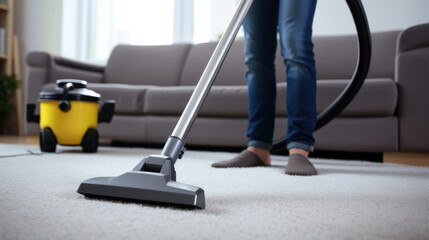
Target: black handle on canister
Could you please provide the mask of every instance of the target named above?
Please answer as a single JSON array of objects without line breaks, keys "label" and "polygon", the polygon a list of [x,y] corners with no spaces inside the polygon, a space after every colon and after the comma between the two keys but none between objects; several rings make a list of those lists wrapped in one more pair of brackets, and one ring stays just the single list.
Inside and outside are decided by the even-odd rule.
[{"label": "black handle on canister", "polygon": [[67,99],[69,90],[72,90],[74,88],[74,84],[70,82],[68,83],[67,83],[62,86],[63,90],[63,94],[62,101],[60,101],[59,105],[59,109],[63,112],[67,112],[69,111],[71,107],[70,103]]},{"label": "black handle on canister", "polygon": [[40,115],[37,115],[35,114],[36,104],[27,104],[26,109],[27,114],[26,118],[27,122],[31,122],[38,123],[40,122]]},{"label": "black handle on canister", "polygon": [[113,117],[115,108],[115,100],[107,100],[103,105],[98,116],[98,122],[101,123],[103,122],[110,123]]}]

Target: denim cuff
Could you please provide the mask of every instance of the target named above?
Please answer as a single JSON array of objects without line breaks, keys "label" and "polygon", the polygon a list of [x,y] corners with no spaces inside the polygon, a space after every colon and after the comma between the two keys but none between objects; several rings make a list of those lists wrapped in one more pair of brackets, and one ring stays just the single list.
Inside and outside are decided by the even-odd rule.
[{"label": "denim cuff", "polygon": [[272,145],[261,141],[250,139],[249,138],[247,146],[257,147],[259,148],[271,150]]},{"label": "denim cuff", "polygon": [[309,152],[313,152],[314,150],[314,146],[299,142],[291,142],[287,144],[287,148],[288,150],[292,148],[297,148],[302,149]]}]

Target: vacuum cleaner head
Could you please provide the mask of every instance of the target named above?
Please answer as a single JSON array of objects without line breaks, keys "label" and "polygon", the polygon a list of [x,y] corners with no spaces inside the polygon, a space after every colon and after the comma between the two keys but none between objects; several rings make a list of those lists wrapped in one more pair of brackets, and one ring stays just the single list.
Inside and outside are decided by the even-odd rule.
[{"label": "vacuum cleaner head", "polygon": [[85,180],[79,187],[77,192],[88,197],[120,199],[153,203],[163,203],[189,207],[193,207],[203,209],[205,208],[205,202],[204,189],[186,184],[180,183],[175,181],[175,173],[174,166],[168,157],[160,155],[152,155],[147,158],[143,159],[133,170],[125,173],[117,177],[101,177]]}]

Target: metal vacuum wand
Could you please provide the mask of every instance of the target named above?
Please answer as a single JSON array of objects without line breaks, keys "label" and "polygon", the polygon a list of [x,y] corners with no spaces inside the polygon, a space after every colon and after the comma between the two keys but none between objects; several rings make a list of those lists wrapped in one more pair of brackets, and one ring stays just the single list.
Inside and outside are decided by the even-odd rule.
[{"label": "metal vacuum wand", "polygon": [[219,70],[235,38],[248,11],[252,4],[253,0],[241,0],[236,11],[218,44],[209,61],[195,89],[182,114],[171,136],[176,137],[184,141],[204,101],[207,96]]},{"label": "metal vacuum wand", "polygon": [[182,156],[184,152],[184,141],[204,101],[208,94],[218,72],[253,1],[254,0],[242,0],[239,5],[230,23],[215,50],[193,93],[172,134],[166,142],[162,151],[161,155],[151,155],[145,158],[132,170],[116,177],[101,177],[89,179],[82,182],[77,192],[89,197],[104,197],[173,204],[191,206],[203,209],[205,208],[205,199],[204,190],[198,187],[182,183],[176,182],[176,173],[174,167],[176,160]]},{"label": "metal vacuum wand", "polygon": [[224,60],[229,50],[232,45],[239,30],[254,0],[241,0],[227,28],[221,38],[209,61],[184,110],[171,135],[166,142],[162,151],[161,155],[169,157],[174,165],[176,160],[182,156],[184,152],[184,141],[187,136],[192,125],[212,86]]}]

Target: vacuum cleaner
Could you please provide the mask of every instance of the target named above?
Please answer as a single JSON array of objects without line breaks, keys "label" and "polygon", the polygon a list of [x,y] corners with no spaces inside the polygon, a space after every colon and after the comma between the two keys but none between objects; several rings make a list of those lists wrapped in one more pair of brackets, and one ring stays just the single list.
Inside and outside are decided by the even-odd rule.
[{"label": "vacuum cleaner", "polygon": [[99,140],[97,128],[98,123],[109,123],[113,117],[115,104],[115,100],[107,100],[99,110],[99,102],[101,95],[87,88],[87,82],[83,80],[71,79],[58,79],[57,86],[53,91],[46,91],[39,93],[40,115],[35,115],[36,104],[27,104],[27,122],[31,122],[40,123],[40,132],[39,136],[40,148],[42,152],[56,152],[56,144],[71,146],[82,146],[83,152],[92,153],[97,151]]},{"label": "vacuum cleaner", "polygon": [[[175,162],[183,156],[185,149],[185,139],[204,101],[208,94],[218,72],[253,1],[254,0],[241,0],[231,21],[213,53],[196,87],[172,133],[165,143],[160,155],[151,155],[145,158],[130,171],[116,177],[99,177],[86,180],[80,184],[77,192],[88,197],[128,200],[141,202],[170,204],[202,209],[206,208],[204,190],[198,187],[182,183],[176,182]],[[351,11],[358,31],[360,48],[359,63],[352,80],[339,97],[326,111],[322,112],[317,125],[321,127],[332,119],[342,111],[353,98],[361,87],[369,69],[371,50],[371,41],[369,29],[365,13],[360,0],[346,0]],[[283,141],[278,141],[276,147],[280,147]]]}]

